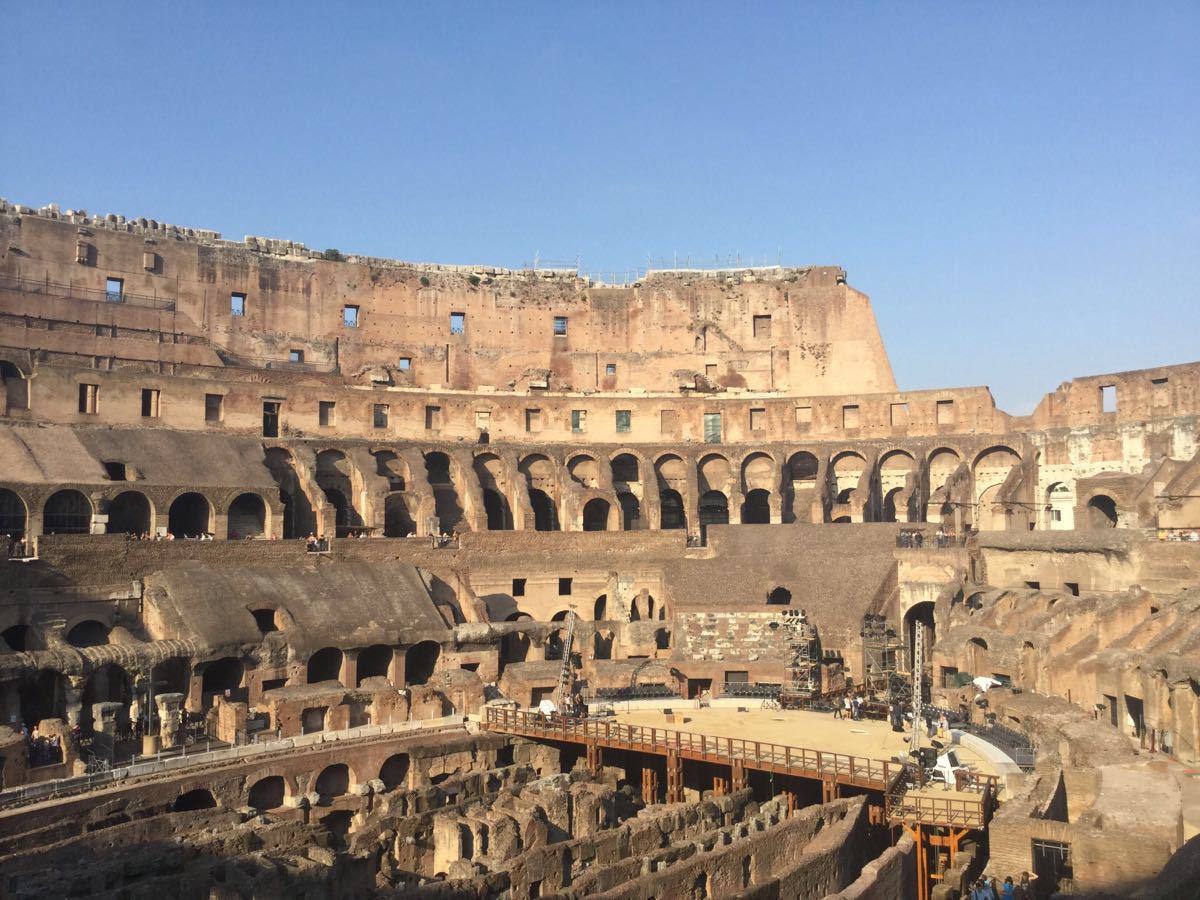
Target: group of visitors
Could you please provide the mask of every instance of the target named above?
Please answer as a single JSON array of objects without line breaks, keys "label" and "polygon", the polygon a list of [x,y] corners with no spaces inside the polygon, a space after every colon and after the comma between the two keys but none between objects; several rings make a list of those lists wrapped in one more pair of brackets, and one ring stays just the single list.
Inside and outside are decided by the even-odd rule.
[{"label": "group of visitors", "polygon": [[[173,532],[168,530],[152,534],[148,532],[130,532],[126,534],[126,540],[130,542],[174,542],[177,538]],[[215,541],[215,534],[203,532],[194,536],[186,535],[181,540],[198,541]],[[235,537],[236,533],[230,536]]]},{"label": "group of visitors", "polygon": [[1032,883],[1037,877],[1027,872],[1023,872],[1019,881],[1014,881],[1013,876],[1007,876],[1002,884],[998,883],[996,877],[984,875],[978,878],[968,894],[969,900],[1032,900],[1035,896]]},{"label": "group of visitors", "polygon": [[31,732],[28,727],[23,725],[21,730],[26,743],[29,764],[31,768],[56,764],[63,762],[63,750],[61,737],[57,734],[47,736],[38,734],[37,726]]},{"label": "group of visitors", "polygon": [[[897,533],[896,546],[905,549],[922,549],[926,540],[925,532],[920,529],[902,529]],[[962,543],[954,529],[939,525],[931,538],[931,546],[940,549],[956,546]]]},{"label": "group of visitors", "polygon": [[848,719],[856,721],[863,719],[863,706],[866,699],[860,694],[852,694],[846,693],[841,701],[834,703],[834,719]]},{"label": "group of visitors", "polygon": [[330,548],[329,540],[323,535],[317,536],[310,532],[305,539],[306,543],[306,551],[312,553],[329,552]]},{"label": "group of visitors", "polygon": [[28,546],[23,536],[10,534],[6,535],[8,558],[13,559],[23,559],[28,558]]},{"label": "group of visitors", "polygon": [[1159,541],[1180,542],[1200,542],[1200,530],[1194,528],[1190,529],[1182,528],[1174,528],[1170,529],[1159,529],[1158,534]]}]

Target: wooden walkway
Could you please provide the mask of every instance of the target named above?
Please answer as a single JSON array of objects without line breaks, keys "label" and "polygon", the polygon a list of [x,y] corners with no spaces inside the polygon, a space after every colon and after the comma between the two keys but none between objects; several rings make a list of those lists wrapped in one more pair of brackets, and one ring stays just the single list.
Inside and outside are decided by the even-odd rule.
[{"label": "wooden walkway", "polygon": [[682,800],[682,779],[679,765],[682,760],[702,761],[731,767],[733,788],[744,786],[744,771],[753,770],[821,781],[827,800],[838,795],[837,786],[848,786],[879,792],[886,800],[887,819],[894,824],[943,825],[974,829],[985,827],[995,789],[995,777],[985,775],[972,781],[970,792],[952,791],[941,797],[937,789],[916,789],[912,782],[914,768],[901,763],[760,741],[625,724],[609,719],[583,719],[558,716],[548,718],[539,713],[500,707],[485,707],[483,725],[489,731],[544,740],[586,745],[590,763],[597,765],[601,747],[664,756],[668,763],[668,799]]}]

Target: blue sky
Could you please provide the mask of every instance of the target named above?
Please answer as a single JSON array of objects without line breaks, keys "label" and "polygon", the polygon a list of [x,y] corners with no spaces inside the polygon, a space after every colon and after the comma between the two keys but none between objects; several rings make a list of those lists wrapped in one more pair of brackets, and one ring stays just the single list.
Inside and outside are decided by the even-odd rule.
[{"label": "blue sky", "polygon": [[873,301],[901,389],[989,384],[1002,408],[1022,414],[1067,377],[1200,360],[1200,3],[690,3],[284,4],[41,4],[5,3],[4,125],[0,132],[0,196],[31,205],[49,203],[217,229],[233,239],[248,234],[293,238],[311,246],[414,260],[514,265],[579,256],[586,271],[620,271],[658,258],[781,257],[785,264],[840,264]]}]

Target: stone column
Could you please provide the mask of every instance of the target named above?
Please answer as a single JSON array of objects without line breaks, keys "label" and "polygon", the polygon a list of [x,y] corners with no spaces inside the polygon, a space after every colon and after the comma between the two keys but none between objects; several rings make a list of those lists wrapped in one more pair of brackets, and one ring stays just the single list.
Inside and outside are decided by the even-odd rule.
[{"label": "stone column", "polygon": [[181,711],[184,701],[184,695],[180,693],[167,693],[155,695],[155,702],[159,719],[159,738],[163,747],[172,747],[181,743],[183,732],[180,722]]}]

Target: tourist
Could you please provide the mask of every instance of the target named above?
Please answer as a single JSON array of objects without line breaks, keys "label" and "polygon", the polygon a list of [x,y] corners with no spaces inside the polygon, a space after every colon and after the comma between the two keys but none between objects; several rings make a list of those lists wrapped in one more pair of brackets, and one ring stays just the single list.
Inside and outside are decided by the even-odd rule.
[{"label": "tourist", "polygon": [[981,876],[977,881],[975,886],[970,895],[971,900],[1000,900],[998,899],[993,888],[986,877]]},{"label": "tourist", "polygon": [[835,698],[833,705],[833,719],[840,719],[844,718],[843,705],[841,701]]},{"label": "tourist", "polygon": [[850,694],[845,694],[842,699],[843,718],[852,718],[853,706]]},{"label": "tourist", "polygon": [[950,736],[950,728],[947,714],[942,712],[938,721],[938,736],[944,739],[948,739]]},{"label": "tourist", "polygon": [[1002,886],[1000,894],[1001,900],[1015,900],[1016,894],[1016,889],[1012,876],[1007,876]]}]

